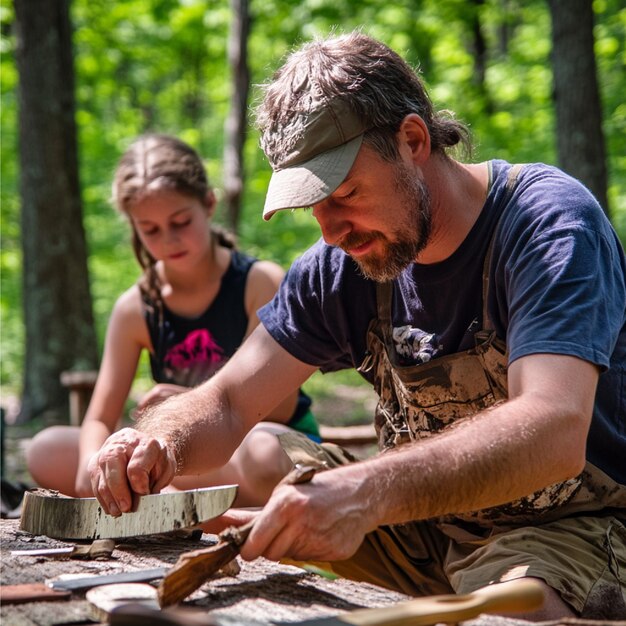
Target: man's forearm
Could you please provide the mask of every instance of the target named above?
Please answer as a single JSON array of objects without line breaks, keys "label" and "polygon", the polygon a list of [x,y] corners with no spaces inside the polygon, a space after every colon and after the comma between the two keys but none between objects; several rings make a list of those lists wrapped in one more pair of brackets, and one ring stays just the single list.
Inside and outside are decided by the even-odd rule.
[{"label": "man's forearm", "polygon": [[550,484],[570,478],[581,470],[580,459],[584,457],[584,439],[573,425],[571,416],[554,412],[551,416],[527,400],[516,399],[487,410],[441,434],[422,439],[359,464],[340,468],[337,472],[346,472],[345,476],[336,475],[337,480],[344,480],[353,474],[369,484],[370,501],[376,511],[375,517],[377,525],[398,523],[450,514],[459,514],[499,505],[527,495]]},{"label": "man's forearm", "polygon": [[241,422],[233,412],[227,395],[222,393],[218,385],[213,381],[172,397],[142,412],[137,425],[138,429],[162,441],[173,454],[176,460],[176,475],[199,474],[226,463],[245,435],[245,430]]}]

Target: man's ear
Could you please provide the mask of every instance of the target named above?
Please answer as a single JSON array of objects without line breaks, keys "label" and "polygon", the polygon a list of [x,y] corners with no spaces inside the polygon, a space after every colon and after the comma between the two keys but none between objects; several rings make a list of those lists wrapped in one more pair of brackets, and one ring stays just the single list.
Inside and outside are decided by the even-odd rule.
[{"label": "man's ear", "polygon": [[426,125],[422,117],[415,113],[410,113],[402,121],[399,130],[397,134],[397,138],[401,155],[405,154],[418,166],[423,165],[431,155],[431,147],[430,134]]},{"label": "man's ear", "polygon": [[208,218],[212,217],[215,212],[216,206],[217,206],[217,202],[215,194],[213,190],[208,190],[205,199],[204,203]]}]

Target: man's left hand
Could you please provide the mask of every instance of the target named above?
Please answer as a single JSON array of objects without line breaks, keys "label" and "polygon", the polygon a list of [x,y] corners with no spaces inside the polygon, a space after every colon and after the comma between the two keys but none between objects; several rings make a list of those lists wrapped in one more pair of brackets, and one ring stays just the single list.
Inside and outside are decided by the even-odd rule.
[{"label": "man's left hand", "polygon": [[372,508],[368,499],[363,492],[364,483],[352,471],[348,477],[340,470],[331,470],[315,475],[312,481],[304,484],[290,485],[282,484],[277,487],[256,521],[253,529],[241,551],[242,558],[252,560],[260,556],[276,561],[284,557],[296,560],[319,560],[330,561],[347,559],[355,553],[362,542],[365,534],[377,526],[372,517]]}]

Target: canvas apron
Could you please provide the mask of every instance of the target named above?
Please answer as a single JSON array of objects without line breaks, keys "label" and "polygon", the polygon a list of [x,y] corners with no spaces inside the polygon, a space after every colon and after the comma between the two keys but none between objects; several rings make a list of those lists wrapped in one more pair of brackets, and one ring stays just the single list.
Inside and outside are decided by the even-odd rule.
[{"label": "canvas apron", "polygon": [[[374,386],[379,398],[375,413],[375,425],[381,451],[426,438],[452,427],[457,423],[507,399],[507,351],[504,342],[497,337],[487,310],[490,260],[496,228],[487,252],[483,268],[483,328],[475,334],[475,346],[469,350],[437,358],[425,363],[407,366],[400,365],[392,338],[392,283],[379,283],[377,287],[378,317],[372,321],[368,330],[367,354],[358,371],[373,371]],[[550,485],[527,496],[496,507],[441,519],[443,532],[455,534],[450,523],[490,528],[497,526],[510,527],[553,520],[570,514],[607,509],[626,511],[626,487],[618,484],[597,468],[588,463],[581,474],[568,480]],[[520,166],[513,166],[507,185],[510,198]]]}]

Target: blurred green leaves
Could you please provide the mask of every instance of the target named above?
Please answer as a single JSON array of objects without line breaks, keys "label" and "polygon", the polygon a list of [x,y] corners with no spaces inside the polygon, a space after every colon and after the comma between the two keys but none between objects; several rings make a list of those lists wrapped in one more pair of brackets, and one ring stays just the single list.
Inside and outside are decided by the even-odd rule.
[{"label": "blurred green leaves", "polygon": [[[77,114],[85,227],[90,249],[89,263],[98,333],[102,341],[109,313],[116,297],[136,280],[139,272],[131,251],[127,224],[109,205],[111,176],[117,160],[133,137],[149,130],[178,134],[202,153],[211,179],[219,189],[222,170],[223,126],[229,104],[230,87],[226,51],[231,12],[228,0],[73,0]],[[308,38],[359,28],[385,41],[422,72],[437,108],[450,109],[471,126],[477,145],[475,161],[495,157],[516,161],[555,161],[554,115],[551,100],[550,21],[545,0],[401,0],[391,3],[381,0],[251,0],[252,30],[249,42],[249,60],[252,77],[251,110],[259,96],[258,85],[267,81],[289,51]],[[14,61],[13,9],[9,0],[0,0],[1,158],[0,214],[2,233],[0,253],[1,383],[15,388],[20,382],[22,346],[17,147],[17,76]],[[626,11],[621,0],[596,0],[596,50],[609,161],[611,211],[622,240],[626,240]],[[246,184],[239,238],[241,248],[287,266],[320,236],[313,216],[302,211],[279,213],[269,224],[262,221],[261,212],[270,172],[254,130],[250,130],[245,150]],[[485,43],[484,80],[477,74],[474,27],[478,23]]]}]

